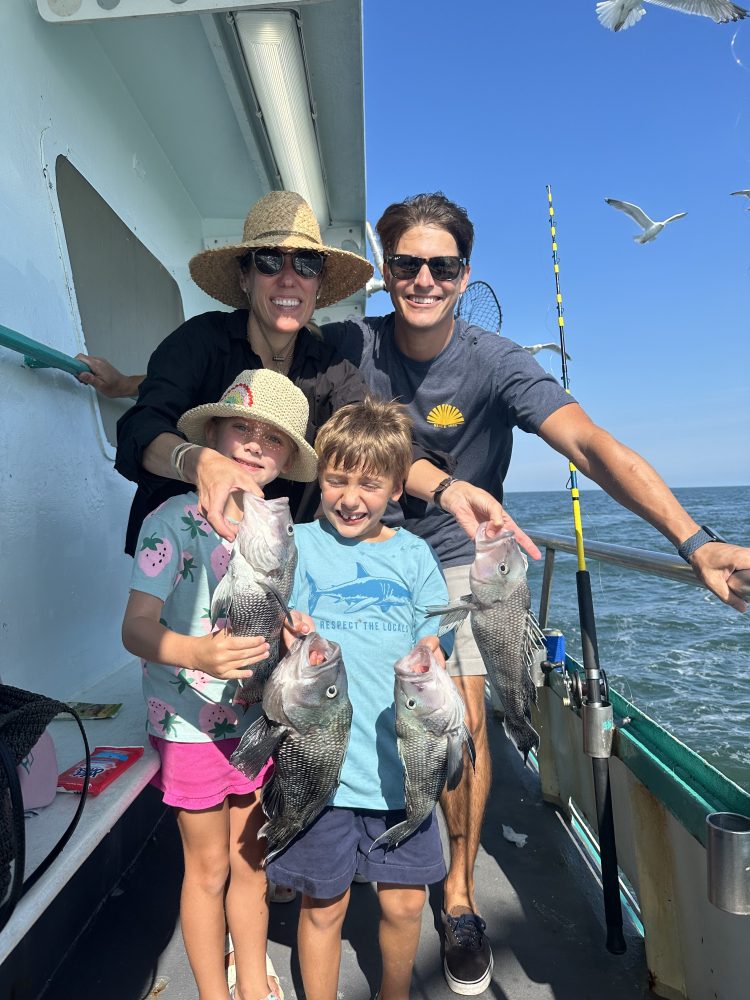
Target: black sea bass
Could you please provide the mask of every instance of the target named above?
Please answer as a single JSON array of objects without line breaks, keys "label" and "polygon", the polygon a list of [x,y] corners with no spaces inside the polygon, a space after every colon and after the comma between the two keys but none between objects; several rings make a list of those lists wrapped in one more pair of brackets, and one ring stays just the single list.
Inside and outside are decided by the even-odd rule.
[{"label": "black sea bass", "polygon": [[536,702],[536,692],[529,670],[536,651],[544,647],[543,636],[530,607],[530,593],[526,577],[526,562],[511,532],[504,532],[493,538],[488,537],[486,522],[479,526],[475,539],[476,553],[470,572],[470,594],[457,603],[443,608],[429,609],[434,614],[442,613],[443,618],[438,634],[442,634],[459,625],[469,615],[475,640],[480,651],[490,680],[500,696],[505,710],[505,730],[524,757],[539,744],[539,738],[531,723],[531,704]]},{"label": "black sea bass", "polygon": [[232,764],[249,777],[255,778],[270,756],[275,766],[270,780],[263,786],[262,805],[268,821],[258,833],[268,839],[267,861],[284,849],[301,830],[310,825],[328,802],[338,785],[348,745],[352,715],[345,670],[339,645],[313,633],[296,641],[267,680],[263,695],[263,715],[245,732],[231,758]]},{"label": "black sea bass", "polygon": [[237,636],[264,635],[270,646],[269,657],[254,667],[252,677],[242,684],[242,699],[252,704],[261,701],[265,681],[278,662],[279,638],[292,586],[297,557],[293,525],[287,499],[266,500],[246,492],[243,496],[244,513],[232,550],[226,573],[214,591],[211,608],[212,623],[225,616]]},{"label": "black sea bass", "polygon": [[474,744],[465,723],[465,706],[455,685],[430,649],[423,645],[418,645],[394,665],[395,677],[394,693],[397,743],[405,774],[406,820],[389,829],[373,843],[394,847],[417,830],[432,811],[444,787],[455,788],[459,782],[463,771],[463,749],[465,744],[473,766],[475,758]]}]

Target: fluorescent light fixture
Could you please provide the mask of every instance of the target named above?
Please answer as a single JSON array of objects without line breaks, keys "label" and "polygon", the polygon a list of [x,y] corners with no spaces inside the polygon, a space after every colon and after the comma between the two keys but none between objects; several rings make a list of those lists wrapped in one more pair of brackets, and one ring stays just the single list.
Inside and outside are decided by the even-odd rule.
[{"label": "fluorescent light fixture", "polygon": [[329,225],[330,217],[317,140],[312,115],[311,100],[296,18],[292,11],[254,11],[237,13],[235,17],[236,29],[284,188],[301,194],[312,207],[323,230]]}]

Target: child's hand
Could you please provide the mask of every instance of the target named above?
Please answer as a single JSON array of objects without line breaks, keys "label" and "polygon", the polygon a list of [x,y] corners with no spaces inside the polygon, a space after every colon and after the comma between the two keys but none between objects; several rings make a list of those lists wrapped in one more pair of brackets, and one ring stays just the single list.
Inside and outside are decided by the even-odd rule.
[{"label": "child's hand", "polygon": [[285,650],[288,651],[296,639],[309,634],[315,631],[315,623],[312,617],[296,610],[290,612],[293,622],[293,626],[289,624],[288,619],[285,619],[281,637],[281,640]]},{"label": "child's hand", "polygon": [[194,639],[194,659],[192,667],[222,680],[250,678],[253,673],[251,666],[266,659],[270,651],[269,645],[263,636],[236,636],[226,628]]},{"label": "child's hand", "polygon": [[417,645],[423,645],[430,649],[441,667],[444,669],[446,668],[446,661],[445,656],[437,636],[432,635],[424,637],[418,641]]}]

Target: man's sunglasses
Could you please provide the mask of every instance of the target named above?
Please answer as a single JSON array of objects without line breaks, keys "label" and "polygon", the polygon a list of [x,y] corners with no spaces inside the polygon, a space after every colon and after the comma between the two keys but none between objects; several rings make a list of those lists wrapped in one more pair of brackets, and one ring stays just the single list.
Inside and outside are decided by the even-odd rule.
[{"label": "man's sunglasses", "polygon": [[453,280],[459,277],[463,268],[468,262],[467,258],[455,256],[436,256],[428,259],[407,254],[394,254],[386,256],[386,261],[393,277],[401,279],[410,279],[415,277],[426,263],[432,276],[436,281]]},{"label": "man's sunglasses", "polygon": [[279,273],[283,268],[285,257],[290,257],[294,271],[302,278],[312,278],[320,275],[323,269],[325,258],[324,254],[315,250],[282,251],[275,248],[261,248],[248,252],[241,260],[242,267],[246,267],[251,261],[260,273],[266,275],[274,275]]}]

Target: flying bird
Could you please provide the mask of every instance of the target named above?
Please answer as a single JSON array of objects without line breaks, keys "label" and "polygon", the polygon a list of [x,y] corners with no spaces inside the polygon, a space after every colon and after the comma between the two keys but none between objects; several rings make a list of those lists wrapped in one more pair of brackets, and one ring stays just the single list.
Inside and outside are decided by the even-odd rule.
[{"label": "flying bird", "polygon": [[[750,189],[743,189],[731,193],[731,195],[737,195],[744,196],[750,199]],[[747,211],[750,211],[750,207],[748,207]]]},{"label": "flying bird", "polygon": [[[523,346],[523,349],[533,355],[542,350],[550,350],[561,354],[561,349],[559,345],[555,343],[542,343],[533,345]],[[566,360],[571,360],[571,356],[566,352]]]},{"label": "flying bird", "polygon": [[[709,17],[718,23],[737,21],[748,16],[747,10],[727,0],[648,0],[648,2],[664,7],[681,11],[685,13]],[[636,24],[647,11],[643,4],[643,0],[605,0],[596,4],[597,17],[603,26],[614,31],[624,30]]]},{"label": "flying bird", "polygon": [[644,230],[641,234],[633,237],[635,241],[644,244],[655,239],[668,223],[685,216],[685,212],[673,215],[662,221],[655,221],[649,218],[640,207],[633,204],[615,199],[605,198],[606,203],[628,214]]}]

